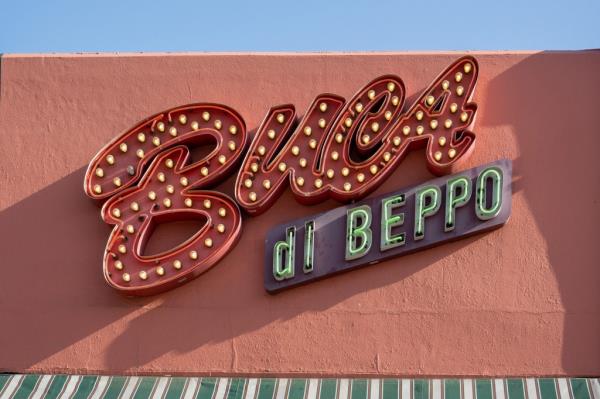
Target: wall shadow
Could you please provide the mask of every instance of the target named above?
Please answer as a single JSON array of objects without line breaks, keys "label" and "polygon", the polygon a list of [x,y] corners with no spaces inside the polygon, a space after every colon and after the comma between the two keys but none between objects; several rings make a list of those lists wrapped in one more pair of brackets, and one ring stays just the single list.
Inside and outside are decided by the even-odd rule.
[{"label": "wall shadow", "polygon": [[[596,162],[600,145],[600,116],[598,98],[600,87],[600,51],[572,52],[566,57],[558,52],[544,52],[528,56],[489,82],[486,113],[479,123],[485,127],[511,126],[520,152],[513,164],[514,177],[519,180],[512,189],[523,194],[536,225],[546,241],[548,259],[554,273],[565,311],[562,344],[562,367],[567,375],[581,375],[593,370],[600,373],[600,295],[598,273],[600,250],[598,243],[597,220],[600,195],[600,170]],[[532,278],[538,276],[532,270]]]},{"label": "wall shadow", "polygon": [[2,370],[9,371],[23,370],[55,353],[68,347],[131,312],[130,306],[120,298],[114,296],[103,280],[101,258],[110,228],[101,221],[97,205],[82,196],[82,185],[85,168],[81,168],[71,174],[37,192],[0,213],[2,274],[0,281],[0,303],[3,309],[2,320]]},{"label": "wall shadow", "polygon": [[[0,249],[3,265],[3,276],[0,282],[0,304],[6,313],[2,315],[3,359],[0,363],[0,371],[15,372],[42,369],[48,373],[50,363],[54,371],[130,373],[170,352],[185,353],[216,343],[226,343],[231,339],[267,326],[276,321],[290,320],[302,314],[326,310],[357,294],[396,283],[481,238],[477,236],[392,260],[272,296],[263,290],[264,237],[273,225],[295,218],[324,211],[341,205],[332,201],[309,207],[297,205],[288,190],[269,212],[257,218],[244,217],[243,236],[236,248],[217,265],[199,278],[175,290],[150,298],[127,298],[119,295],[107,286],[103,280],[101,260],[110,228],[101,221],[99,207],[83,195],[82,186],[85,166],[76,171],[1,212],[0,217],[1,234]],[[409,155],[402,165],[374,195],[391,191],[405,185],[421,182],[431,177],[424,167],[423,154],[417,151]],[[217,188],[231,194],[234,181],[232,177]],[[234,369],[236,361],[224,355],[225,368]],[[57,361],[48,360],[58,353]],[[103,360],[89,361],[90,356]],[[169,370],[160,368],[156,371],[164,373]]]}]

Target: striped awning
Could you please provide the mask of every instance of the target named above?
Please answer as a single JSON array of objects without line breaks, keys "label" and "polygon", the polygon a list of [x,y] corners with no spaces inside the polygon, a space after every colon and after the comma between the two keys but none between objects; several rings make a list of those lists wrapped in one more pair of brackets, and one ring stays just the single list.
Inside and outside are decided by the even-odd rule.
[{"label": "striped awning", "polygon": [[596,378],[519,378],[497,379],[319,379],[253,378],[175,377],[108,376],[0,374],[0,399],[27,399],[56,398],[97,399],[104,398],[141,399],[145,398],[166,399],[446,399],[600,399],[600,380]]}]

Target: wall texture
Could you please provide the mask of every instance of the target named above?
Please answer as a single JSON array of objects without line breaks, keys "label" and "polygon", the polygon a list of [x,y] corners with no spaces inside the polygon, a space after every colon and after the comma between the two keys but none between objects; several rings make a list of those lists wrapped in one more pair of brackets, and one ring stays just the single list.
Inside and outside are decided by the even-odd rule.
[{"label": "wall texture", "polygon": [[[600,375],[600,254],[598,227],[600,220],[600,169],[597,162],[600,146],[600,51],[475,54],[482,68],[474,99],[480,105],[474,130],[480,140],[464,169],[506,157],[513,160],[513,209],[510,223],[498,230],[271,296],[262,289],[263,240],[268,229],[275,224],[338,206],[332,201],[311,207],[297,205],[288,190],[274,207],[261,216],[244,218],[242,239],[231,254],[199,279],[166,294],[144,299],[123,298],[104,284],[100,260],[110,228],[100,220],[98,207],[85,197],[82,188],[85,165],[108,140],[152,113],[190,102],[222,102],[241,112],[251,133],[273,104],[294,103],[301,114],[316,94],[328,91],[348,97],[372,78],[389,72],[403,77],[409,100],[461,54],[240,54],[74,55],[4,55],[0,61],[0,366],[1,372],[200,373],[365,375]],[[422,151],[414,151],[374,195],[430,179]],[[232,178],[221,189],[232,192]]]}]

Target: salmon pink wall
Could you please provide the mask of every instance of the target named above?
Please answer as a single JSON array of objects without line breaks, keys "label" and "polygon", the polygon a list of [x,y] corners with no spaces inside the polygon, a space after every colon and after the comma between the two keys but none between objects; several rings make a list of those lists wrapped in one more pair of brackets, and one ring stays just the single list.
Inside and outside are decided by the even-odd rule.
[{"label": "salmon pink wall", "polygon": [[[513,160],[513,205],[511,221],[500,229],[271,296],[263,290],[263,241],[270,226],[338,206],[332,201],[311,207],[297,205],[288,190],[273,208],[259,217],[244,217],[242,238],[233,251],[213,269],[188,285],[158,296],[138,299],[123,298],[104,284],[101,261],[109,229],[100,219],[98,207],[84,196],[82,185],[86,164],[106,142],[148,115],[189,102],[221,102],[239,110],[252,134],[271,105],[293,103],[301,114],[317,94],[329,91],[349,98],[358,88],[378,75],[391,73],[403,77],[409,100],[461,54],[267,54],[45,55],[4,55],[0,61],[0,370],[13,372],[200,373],[366,375],[600,375],[600,166],[600,51],[575,52],[475,53],[481,70],[474,100],[480,106],[474,128],[479,140],[464,169],[507,157]],[[430,180],[422,150],[411,153],[375,195]],[[232,178],[221,187],[231,194]]]}]

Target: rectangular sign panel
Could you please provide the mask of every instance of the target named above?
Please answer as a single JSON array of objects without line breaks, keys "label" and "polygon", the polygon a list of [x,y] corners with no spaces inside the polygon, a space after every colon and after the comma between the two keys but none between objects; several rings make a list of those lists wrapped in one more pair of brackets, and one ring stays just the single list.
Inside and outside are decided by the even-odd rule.
[{"label": "rectangular sign panel", "polygon": [[511,211],[511,180],[512,166],[510,160],[501,160],[455,174],[434,179],[417,186],[410,187],[345,206],[320,214],[292,221],[275,227],[268,233],[266,241],[264,284],[267,291],[271,293],[310,282],[339,273],[380,262],[389,258],[400,256],[499,227],[507,222]]}]

